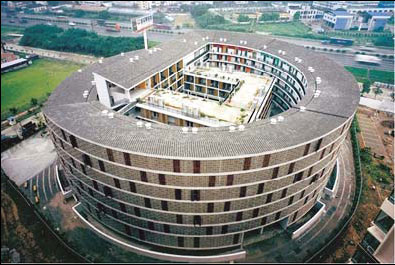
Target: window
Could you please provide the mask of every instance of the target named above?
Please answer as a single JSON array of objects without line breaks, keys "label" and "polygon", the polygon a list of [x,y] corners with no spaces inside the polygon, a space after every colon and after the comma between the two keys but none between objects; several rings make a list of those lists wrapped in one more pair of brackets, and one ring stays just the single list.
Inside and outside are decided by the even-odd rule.
[{"label": "window", "polygon": [[113,153],[111,149],[106,149],[107,154],[108,158],[108,160],[114,162],[114,160]]},{"label": "window", "polygon": [[114,183],[115,187],[120,189],[121,188],[119,179],[115,179],[114,177]]},{"label": "window", "polygon": [[257,208],[253,210],[253,218],[257,217],[259,214],[259,210],[261,209]]},{"label": "window", "polygon": [[292,222],[294,222],[297,216],[298,212],[295,212],[292,218]]},{"label": "window", "polygon": [[224,210],[225,212],[230,210],[230,203],[232,202],[228,201],[226,202],[225,202],[224,206]]},{"label": "window", "polygon": [[312,171],[314,166],[310,167],[310,168],[308,172],[307,177],[311,176]]},{"label": "window", "polygon": [[150,230],[155,230],[154,225],[154,223],[150,221],[147,222],[148,228]]},{"label": "window", "polygon": [[228,225],[223,225],[221,230],[221,234],[226,234],[228,231]]},{"label": "window", "polygon": [[322,152],[321,151],[320,159],[320,161],[323,157],[325,153],[326,149],[324,148]]},{"label": "window", "polygon": [[240,190],[240,198],[247,196],[246,195],[246,187],[244,186],[245,187],[241,187]]},{"label": "window", "polygon": [[94,197],[93,190],[90,188],[88,188],[88,191],[91,196]]},{"label": "window", "polygon": [[181,194],[181,190],[179,189],[175,189],[175,199],[177,200],[181,200],[181,196],[182,198]]},{"label": "window", "polygon": [[162,185],[166,185],[166,181],[165,176],[164,174],[159,174],[159,183]]},{"label": "window", "polygon": [[284,198],[286,196],[287,192],[287,188],[284,188],[282,191],[281,199],[282,198]]},{"label": "window", "polygon": [[85,167],[83,164],[80,164],[81,169],[84,175],[87,175]]},{"label": "window", "polygon": [[140,171],[140,175],[141,181],[146,182],[148,182],[147,177],[147,176],[146,172],[142,171]]},{"label": "window", "polygon": [[261,225],[265,225],[267,222],[267,216],[264,216],[261,221]]},{"label": "window", "polygon": [[199,215],[193,217],[193,222],[194,226],[199,225],[197,226],[201,226],[202,223],[201,216],[197,216]]},{"label": "window", "polygon": [[238,212],[236,216],[236,221],[241,221],[243,216],[243,212]]},{"label": "window", "polygon": [[191,193],[191,201],[199,201],[200,199],[200,191],[198,190],[192,190]]},{"label": "window", "polygon": [[84,164],[89,166],[92,167],[91,160],[89,156],[85,154],[82,154],[82,156]]},{"label": "window", "polygon": [[198,237],[194,237],[194,246],[195,248],[199,248],[200,244],[199,245],[200,241],[200,238]]},{"label": "window", "polygon": [[119,203],[119,204],[121,211],[126,213],[126,211],[127,213],[126,208],[124,203]]},{"label": "window", "polygon": [[134,212],[136,216],[140,217],[141,215],[140,208],[136,207],[134,207]]},{"label": "window", "polygon": [[150,208],[151,208],[151,203],[149,198],[144,198],[144,201],[145,207]]},{"label": "window", "polygon": [[180,160],[173,160],[173,171],[176,172],[180,172]]},{"label": "window", "polygon": [[193,127],[193,122],[188,121],[184,121],[186,122],[186,127]]},{"label": "window", "polygon": [[145,240],[145,234],[144,230],[138,229],[139,234],[139,238],[142,240]]},{"label": "window", "polygon": [[168,211],[168,205],[167,201],[161,201],[161,206],[162,210],[167,211]]},{"label": "window", "polygon": [[165,233],[170,233],[170,226],[168,224],[164,224],[163,227]]},{"label": "window", "polygon": [[394,224],[394,219],[393,219],[384,212],[381,210],[374,221],[375,224],[386,234],[391,228]]},{"label": "window", "polygon": [[193,173],[200,173],[200,161],[193,161]]},{"label": "window", "polygon": [[177,213],[176,217],[176,221],[178,224],[182,224],[183,223],[183,219],[182,215],[178,215]]},{"label": "window", "polygon": [[136,186],[134,182],[129,182],[130,190],[131,192],[136,193]]},{"label": "window", "polygon": [[131,230],[129,226],[127,225],[125,225],[125,229],[126,235],[127,233],[130,237],[131,235]]},{"label": "window", "polygon": [[292,196],[289,198],[288,205],[291,205],[293,203],[294,197],[295,196]]},{"label": "window", "polygon": [[279,219],[281,215],[281,211],[279,212],[277,212],[275,218],[275,220],[278,220]]},{"label": "window", "polygon": [[131,166],[130,154],[128,153],[123,153],[124,157],[125,165]]},{"label": "window", "polygon": [[208,203],[207,208],[207,212],[210,212],[208,213],[213,212],[214,212],[214,203]]},{"label": "window", "polygon": [[62,135],[63,139],[67,142],[67,140],[65,132],[61,129],[60,128]]},{"label": "window", "polygon": [[243,169],[246,170],[250,169],[251,163],[251,157],[246,158],[244,160],[244,164]]},{"label": "window", "polygon": [[234,234],[233,239],[233,244],[238,244],[239,240],[239,238],[240,234]]},{"label": "window", "polygon": [[216,182],[215,177],[216,176],[209,176],[209,187],[214,187],[215,185],[215,180]]},{"label": "window", "polygon": [[264,183],[260,183],[258,186],[257,194],[259,194],[263,193],[264,187]]},{"label": "window", "polygon": [[306,190],[302,190],[300,197],[300,199],[304,197],[305,191]]},{"label": "window", "polygon": [[116,211],[113,209],[110,211],[112,212],[112,216],[117,219],[118,219],[118,215]]},{"label": "window", "polygon": [[320,149],[322,141],[322,138],[318,140],[315,147],[315,151],[318,151]]},{"label": "window", "polygon": [[272,178],[273,179],[277,178],[278,177],[279,167],[277,167],[273,169]]},{"label": "window", "polygon": [[270,159],[270,154],[268,154],[264,156],[263,164],[262,167],[267,167],[269,165]]},{"label": "window", "polygon": [[75,137],[72,135],[69,136],[69,137],[71,144],[73,148],[78,147],[77,141]]},{"label": "window", "polygon": [[270,203],[272,201],[272,197],[273,193],[271,193],[267,195],[266,203]]},{"label": "window", "polygon": [[213,227],[206,227],[206,235],[212,235],[213,233]]},{"label": "window", "polygon": [[178,246],[180,247],[184,247],[184,238],[182,237],[178,237]]},{"label": "window", "polygon": [[109,197],[113,197],[112,190],[110,187],[106,186],[104,186],[103,189],[104,195]]},{"label": "window", "polygon": [[317,179],[318,175],[318,173],[316,174],[311,178],[310,183],[310,184],[314,183]]},{"label": "window", "polygon": [[294,180],[293,183],[297,182],[301,180],[302,180],[303,172],[303,171],[298,173],[294,176]]},{"label": "window", "polygon": [[291,163],[288,170],[288,174],[291,174],[294,170],[295,162],[294,162],[292,163]]},{"label": "window", "polygon": [[233,183],[234,175],[228,175],[227,178],[227,186],[229,186],[233,185]]},{"label": "window", "polygon": [[98,185],[96,181],[94,180],[92,180],[92,181],[94,188],[94,189],[99,190],[98,187]]},{"label": "window", "polygon": [[306,204],[309,198],[309,196],[307,196],[304,201],[304,204]]},{"label": "window", "polygon": [[99,167],[101,171],[106,172],[105,168],[104,163],[102,160],[98,160]]}]

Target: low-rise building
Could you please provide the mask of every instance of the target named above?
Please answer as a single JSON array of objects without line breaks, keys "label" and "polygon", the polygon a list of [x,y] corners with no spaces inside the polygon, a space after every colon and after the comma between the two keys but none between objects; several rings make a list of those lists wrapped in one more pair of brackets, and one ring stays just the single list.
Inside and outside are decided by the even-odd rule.
[{"label": "low-rise building", "polygon": [[372,224],[367,230],[365,237],[359,245],[351,260],[354,263],[394,263],[394,220],[395,216],[394,211],[394,191],[392,191],[391,195],[385,199],[378,214]]},{"label": "low-rise building", "polygon": [[352,24],[353,20],[353,15],[349,13],[346,11],[329,11],[325,13],[323,17],[324,25],[335,30],[349,30]]}]

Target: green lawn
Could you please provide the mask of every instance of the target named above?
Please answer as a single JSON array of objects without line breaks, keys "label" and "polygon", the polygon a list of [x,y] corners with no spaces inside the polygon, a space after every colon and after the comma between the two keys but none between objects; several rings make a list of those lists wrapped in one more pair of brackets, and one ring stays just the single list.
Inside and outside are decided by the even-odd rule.
[{"label": "green lawn", "polygon": [[277,35],[295,37],[303,37],[310,36],[313,38],[323,38],[323,36],[312,32],[309,27],[300,22],[287,22],[285,23],[273,23],[257,24],[256,29],[256,31],[265,32],[269,32],[273,34],[273,35]]},{"label": "green lawn", "polygon": [[11,33],[23,34],[24,30],[24,28],[11,26],[3,26],[2,24],[1,29],[1,39],[4,40],[11,38],[13,37],[6,36]]},{"label": "green lawn", "polygon": [[368,77],[368,69],[363,68],[359,68],[347,66],[345,66],[345,69],[352,73],[355,77],[357,81],[363,83],[363,81],[369,79],[372,83],[377,81],[378,82],[393,84],[394,82],[394,72],[383,71],[377,70],[370,70],[370,73]]},{"label": "green lawn", "polygon": [[40,102],[44,102],[50,93],[68,76],[83,66],[71,62],[46,59],[39,59],[32,62],[34,65],[11,72],[6,73],[1,75],[1,117],[3,121],[10,114],[9,109],[13,107],[17,108],[19,112],[28,109],[31,105],[31,99],[36,98]]}]

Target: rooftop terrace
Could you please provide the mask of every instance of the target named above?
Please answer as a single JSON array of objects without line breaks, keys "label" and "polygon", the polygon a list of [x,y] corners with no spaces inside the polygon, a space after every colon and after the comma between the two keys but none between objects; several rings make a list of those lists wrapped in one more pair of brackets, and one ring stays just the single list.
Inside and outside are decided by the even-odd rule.
[{"label": "rooftop terrace", "polygon": [[240,79],[240,85],[223,103],[213,100],[189,94],[187,92],[179,92],[167,90],[155,90],[144,98],[142,102],[137,105],[138,107],[167,114],[175,117],[186,118],[187,120],[196,119],[195,121],[201,124],[212,127],[222,126],[234,124],[246,124],[254,109],[261,105],[265,101],[267,93],[271,88],[273,78],[269,76],[260,76],[236,71],[232,73],[213,67],[198,68],[193,72],[208,76],[218,76],[218,78],[223,78],[235,81]]}]

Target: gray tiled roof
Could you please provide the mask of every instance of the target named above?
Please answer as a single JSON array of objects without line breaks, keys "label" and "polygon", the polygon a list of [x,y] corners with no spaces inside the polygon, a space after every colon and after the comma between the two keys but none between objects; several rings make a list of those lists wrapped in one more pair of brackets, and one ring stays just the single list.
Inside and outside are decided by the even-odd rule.
[{"label": "gray tiled roof", "polygon": [[[359,101],[359,89],[353,76],[337,64],[326,57],[298,46],[264,36],[255,34],[215,31],[196,31],[159,45],[160,50],[153,54],[143,50],[126,53],[123,57],[119,55],[105,59],[102,64],[96,63],[87,67],[81,72],[77,72],[60,84],[48,100],[44,112],[50,120],[65,130],[83,139],[104,146],[132,153],[146,154],[163,157],[201,158],[247,156],[287,148],[317,139],[339,126],[354,113]],[[266,51],[277,56],[280,49],[286,51],[285,55],[278,56],[299,68],[305,75],[308,81],[306,94],[296,107],[281,114],[286,119],[282,122],[272,125],[269,120],[262,120],[246,125],[244,131],[229,132],[227,127],[211,128],[200,128],[197,134],[183,134],[180,127],[161,124],[152,124],[152,129],[138,128],[135,119],[115,113],[115,117],[111,119],[100,115],[100,111],[107,108],[95,100],[94,88],[88,102],[82,96],[84,90],[91,90],[92,72],[98,73],[113,81],[126,87],[130,87],[188,54],[206,42],[219,42],[219,38],[227,38],[227,44],[240,45],[240,40],[247,40],[247,47],[260,49],[266,44]],[[321,76],[322,82],[319,86],[322,94],[317,98],[313,98],[314,81],[317,76]],[[130,63],[129,58],[139,54],[140,60],[136,63]],[[299,112],[298,106],[306,106],[307,112]],[[294,60],[295,55],[304,61],[298,64]],[[314,74],[307,71],[308,66],[314,67]],[[208,41],[201,40],[206,36],[210,37]],[[184,37],[188,42],[183,42]],[[193,44],[197,41],[198,45]]]}]

